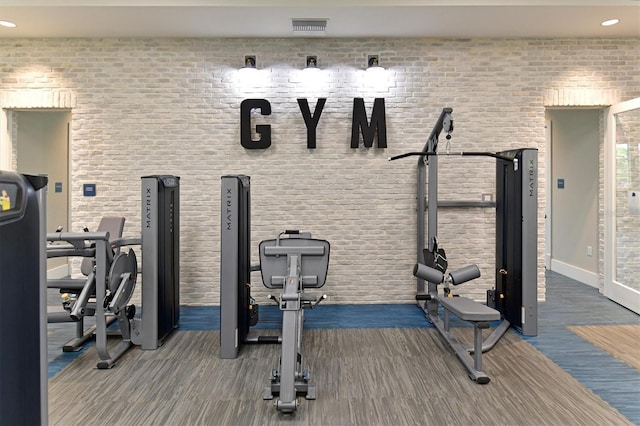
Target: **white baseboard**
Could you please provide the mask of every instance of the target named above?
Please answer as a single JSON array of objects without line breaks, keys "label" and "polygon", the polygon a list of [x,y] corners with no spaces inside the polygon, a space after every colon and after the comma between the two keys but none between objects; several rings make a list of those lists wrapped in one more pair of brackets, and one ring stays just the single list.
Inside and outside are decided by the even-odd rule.
[{"label": "white baseboard", "polygon": [[50,269],[47,270],[47,279],[59,279],[63,278],[68,277],[69,273],[69,270],[68,265],[64,265]]},{"label": "white baseboard", "polygon": [[598,274],[594,273],[578,267],[559,261],[555,259],[551,259],[551,270],[588,285],[595,288],[599,288],[598,279]]}]

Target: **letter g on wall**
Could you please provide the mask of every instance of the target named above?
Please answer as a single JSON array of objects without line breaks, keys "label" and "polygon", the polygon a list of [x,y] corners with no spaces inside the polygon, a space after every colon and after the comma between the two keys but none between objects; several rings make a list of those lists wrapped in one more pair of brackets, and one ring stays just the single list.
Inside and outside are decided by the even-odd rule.
[{"label": "letter g on wall", "polygon": [[271,115],[271,106],[268,100],[264,99],[246,99],[241,102],[241,115],[240,119],[241,123],[241,145],[247,149],[265,149],[270,147],[271,143],[271,125],[255,125],[256,133],[260,135],[258,140],[252,140],[251,115],[251,111],[254,109],[259,109],[262,115]]}]

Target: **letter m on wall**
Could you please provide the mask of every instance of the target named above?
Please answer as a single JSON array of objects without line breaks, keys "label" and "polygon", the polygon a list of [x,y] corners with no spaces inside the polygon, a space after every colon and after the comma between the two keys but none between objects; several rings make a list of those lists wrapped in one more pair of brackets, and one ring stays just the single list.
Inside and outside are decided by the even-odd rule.
[{"label": "letter m on wall", "polygon": [[377,132],[378,148],[387,148],[385,104],[384,98],[375,98],[370,123],[368,121],[363,98],[354,98],[353,109],[352,135],[351,140],[351,148],[358,148],[359,144],[359,135],[362,134],[363,141],[365,148],[370,148],[373,144],[375,136]]}]

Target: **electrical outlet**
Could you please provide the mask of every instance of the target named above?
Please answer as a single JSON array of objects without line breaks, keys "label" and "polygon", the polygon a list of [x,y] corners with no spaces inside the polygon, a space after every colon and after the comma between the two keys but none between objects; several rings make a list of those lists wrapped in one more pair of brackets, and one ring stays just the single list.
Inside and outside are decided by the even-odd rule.
[{"label": "electrical outlet", "polygon": [[587,256],[591,257],[593,255],[593,251],[592,246],[587,246]]}]

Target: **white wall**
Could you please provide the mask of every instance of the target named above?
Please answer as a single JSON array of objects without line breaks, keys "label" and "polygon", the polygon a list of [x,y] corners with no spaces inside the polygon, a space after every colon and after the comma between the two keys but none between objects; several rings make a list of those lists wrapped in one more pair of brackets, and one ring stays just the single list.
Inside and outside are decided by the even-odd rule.
[{"label": "white wall", "polygon": [[[598,226],[599,190],[599,155],[600,133],[599,124],[602,111],[596,110],[563,110],[548,110],[548,116],[552,123],[551,211],[552,225],[552,269],[596,287],[598,286],[598,246],[599,230]],[[559,180],[563,180],[565,188],[560,188]]]},{"label": "white wall", "polygon": [[[302,228],[332,242],[332,255],[326,291],[334,303],[411,302],[416,288],[410,273],[415,259],[415,159],[388,163],[388,156],[421,149],[442,107],[453,107],[456,124],[451,149],[493,151],[522,147],[538,147],[540,164],[539,229],[539,298],[544,297],[543,241],[545,142],[545,106],[587,104],[603,105],[640,95],[638,60],[639,40],[580,40],[298,39],[80,39],[0,40],[3,64],[0,70],[0,108],[71,104],[73,114],[72,169],[72,222],[95,226],[100,215],[121,212],[128,218],[125,234],[137,235],[140,212],[139,176],[164,172],[182,176],[181,302],[192,304],[216,304],[219,299],[219,233],[220,175],[242,172],[252,177],[252,231],[255,244],[285,228]],[[440,245],[447,250],[451,268],[478,262],[484,277],[458,290],[481,300],[494,281],[494,211],[473,209],[443,211],[440,217]],[[493,193],[495,166],[491,160],[451,158],[441,161],[441,198],[479,200],[482,193]],[[363,97],[369,111],[375,97],[385,97],[387,110],[388,149],[350,149],[352,98]],[[243,98],[267,97],[274,111],[270,117],[255,116],[254,124],[272,124],[273,146],[265,151],[246,150],[240,145],[239,108]],[[318,127],[318,148],[306,149],[306,130],[296,100],[308,96],[312,110],[318,97],[329,98]],[[317,54],[324,73],[314,81],[306,81],[299,71],[307,54]],[[243,81],[238,71],[245,54],[258,55],[259,81]],[[386,69],[381,80],[374,81],[362,70],[368,54],[377,53]],[[97,183],[97,197],[81,197],[82,183]],[[256,273],[253,286],[258,300],[266,295]]]}]

